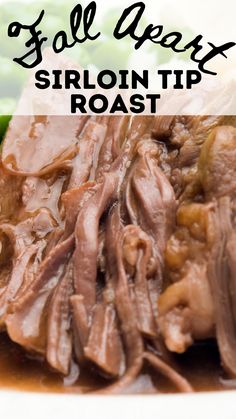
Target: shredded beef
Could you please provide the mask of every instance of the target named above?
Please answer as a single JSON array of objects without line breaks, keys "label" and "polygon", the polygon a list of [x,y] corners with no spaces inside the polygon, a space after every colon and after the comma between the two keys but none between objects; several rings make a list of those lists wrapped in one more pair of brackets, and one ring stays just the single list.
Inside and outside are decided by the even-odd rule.
[{"label": "shredded beef", "polygon": [[77,380],[80,368],[88,369],[104,377],[108,385],[99,391],[107,394],[128,392],[137,387],[136,381],[146,367],[163,375],[180,391],[188,392],[194,390],[180,373],[169,352],[183,352],[196,341],[212,337],[217,339],[222,361],[226,369],[232,376],[236,377],[236,358],[234,348],[236,340],[235,280],[236,264],[235,206],[236,140],[235,117],[114,117],[51,117],[13,117],[3,145],[0,169],[1,174],[0,259],[0,325],[12,339],[32,354],[39,355],[69,382]]}]

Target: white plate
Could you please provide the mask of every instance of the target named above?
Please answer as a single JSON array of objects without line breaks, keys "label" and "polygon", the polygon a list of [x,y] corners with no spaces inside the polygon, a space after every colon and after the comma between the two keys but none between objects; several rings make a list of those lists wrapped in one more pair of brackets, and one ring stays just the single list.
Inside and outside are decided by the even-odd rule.
[{"label": "white plate", "polygon": [[90,396],[54,394],[31,393],[12,391],[0,391],[0,418],[3,419],[155,419],[236,419],[236,391],[201,393],[194,394],[131,396]]}]

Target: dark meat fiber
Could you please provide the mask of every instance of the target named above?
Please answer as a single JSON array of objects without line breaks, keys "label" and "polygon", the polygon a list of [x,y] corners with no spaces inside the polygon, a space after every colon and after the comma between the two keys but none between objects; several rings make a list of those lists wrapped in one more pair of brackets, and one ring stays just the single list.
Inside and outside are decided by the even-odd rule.
[{"label": "dark meat fiber", "polygon": [[236,131],[234,118],[212,117],[127,117],[13,117],[4,142],[1,156],[0,277],[0,325],[12,339],[33,355],[43,357],[55,371],[67,377],[77,363],[78,375],[81,368],[101,375],[108,383],[99,392],[112,394],[132,391],[135,381],[147,365],[150,371],[164,375],[180,391],[188,392],[193,390],[187,380],[179,374],[169,351],[183,352],[197,340],[213,337],[217,339],[222,361],[228,373],[236,377],[236,357],[234,349],[236,341],[236,314],[234,297],[236,293],[236,239],[235,224],[236,192]]}]

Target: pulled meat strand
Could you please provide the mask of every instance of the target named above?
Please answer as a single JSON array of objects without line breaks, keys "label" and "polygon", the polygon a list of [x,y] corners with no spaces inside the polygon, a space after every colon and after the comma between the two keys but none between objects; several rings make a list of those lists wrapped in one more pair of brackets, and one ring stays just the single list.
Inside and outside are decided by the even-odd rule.
[{"label": "pulled meat strand", "polygon": [[[87,369],[101,375],[109,384],[98,392],[109,394],[132,392],[147,363],[150,371],[164,375],[179,391],[192,392],[192,387],[178,371],[177,363],[172,362],[170,352],[183,352],[196,341],[214,337],[217,341],[222,362],[226,370],[232,377],[236,376],[235,344],[236,340],[236,311],[234,302],[236,262],[235,210],[236,138],[235,117],[205,116],[141,116],[131,118],[127,116],[20,117],[16,116],[12,120],[3,145],[0,167],[1,212],[0,221],[0,324],[10,337],[27,351],[46,360],[50,367],[64,376],[67,384],[77,380],[80,369]],[[149,381],[149,389],[155,387]]]},{"label": "pulled meat strand", "polygon": [[53,293],[48,311],[47,332],[47,351],[46,355],[48,363],[56,370],[61,372],[62,374],[67,375],[70,367],[72,354],[72,341],[71,324],[70,297],[73,293],[73,265],[71,260],[66,269],[65,274]]},{"label": "pulled meat strand", "polygon": [[108,267],[110,274],[116,276],[112,279],[115,289],[115,304],[120,324],[122,336],[124,343],[126,358],[126,371],[116,383],[102,391],[108,394],[125,392],[141,371],[143,364],[145,358],[173,382],[179,388],[183,391],[192,391],[191,386],[179,374],[175,372],[156,356],[145,351],[145,345],[141,334],[139,330],[137,313],[134,307],[134,303],[132,299],[124,265],[124,243],[126,235],[129,230],[129,226],[124,228],[121,222],[119,213],[119,209],[116,205],[110,215],[108,223],[107,236],[108,244],[111,240],[114,244],[112,250],[114,253],[110,261],[116,260],[116,265]]},{"label": "pulled meat strand", "polygon": [[8,310],[8,314],[5,319],[8,333],[12,340],[20,344],[30,350],[45,354],[46,349],[47,331],[46,323],[47,323],[48,308],[47,303],[52,293],[59,281],[63,276],[65,270],[65,266],[70,258],[74,245],[74,237],[72,234],[68,239],[56,246],[44,260],[41,265],[39,274],[35,276],[32,284],[28,287],[27,292],[21,295],[10,304]]}]

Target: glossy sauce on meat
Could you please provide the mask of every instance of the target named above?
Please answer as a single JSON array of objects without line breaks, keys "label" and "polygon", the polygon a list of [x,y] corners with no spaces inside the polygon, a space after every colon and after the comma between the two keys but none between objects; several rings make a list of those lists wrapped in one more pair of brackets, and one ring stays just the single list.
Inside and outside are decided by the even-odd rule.
[{"label": "glossy sauce on meat", "polygon": [[[94,376],[94,372],[88,370],[82,371],[80,378],[73,386],[65,386],[62,378],[48,368],[45,362],[40,361],[26,355],[25,351],[17,345],[10,341],[6,334],[2,334],[0,341],[0,367],[1,389],[10,389],[23,391],[73,393],[86,393],[91,391],[95,391],[99,388],[105,386],[105,380],[98,376]],[[208,391],[223,390],[226,388],[220,383],[223,376],[223,370],[220,364],[219,356],[216,345],[212,341],[191,348],[186,354],[178,356],[177,362],[182,374],[186,376],[193,385],[196,391]],[[150,375],[157,388],[159,393],[171,393],[176,391],[168,380],[164,379],[160,374],[156,378],[147,367],[143,372],[143,384],[140,391],[145,394],[150,392]]]},{"label": "glossy sauce on meat", "polygon": [[3,385],[18,386],[17,380],[22,381],[22,388],[38,389],[38,382],[46,391],[83,392],[114,394],[176,392],[220,389],[223,375],[226,379],[236,377],[236,328],[235,296],[236,292],[236,216],[236,119],[232,117],[162,117],[146,116],[131,118],[127,116],[52,117],[13,117],[3,145],[0,166],[1,175],[0,192],[0,310],[1,344],[0,371]]}]

